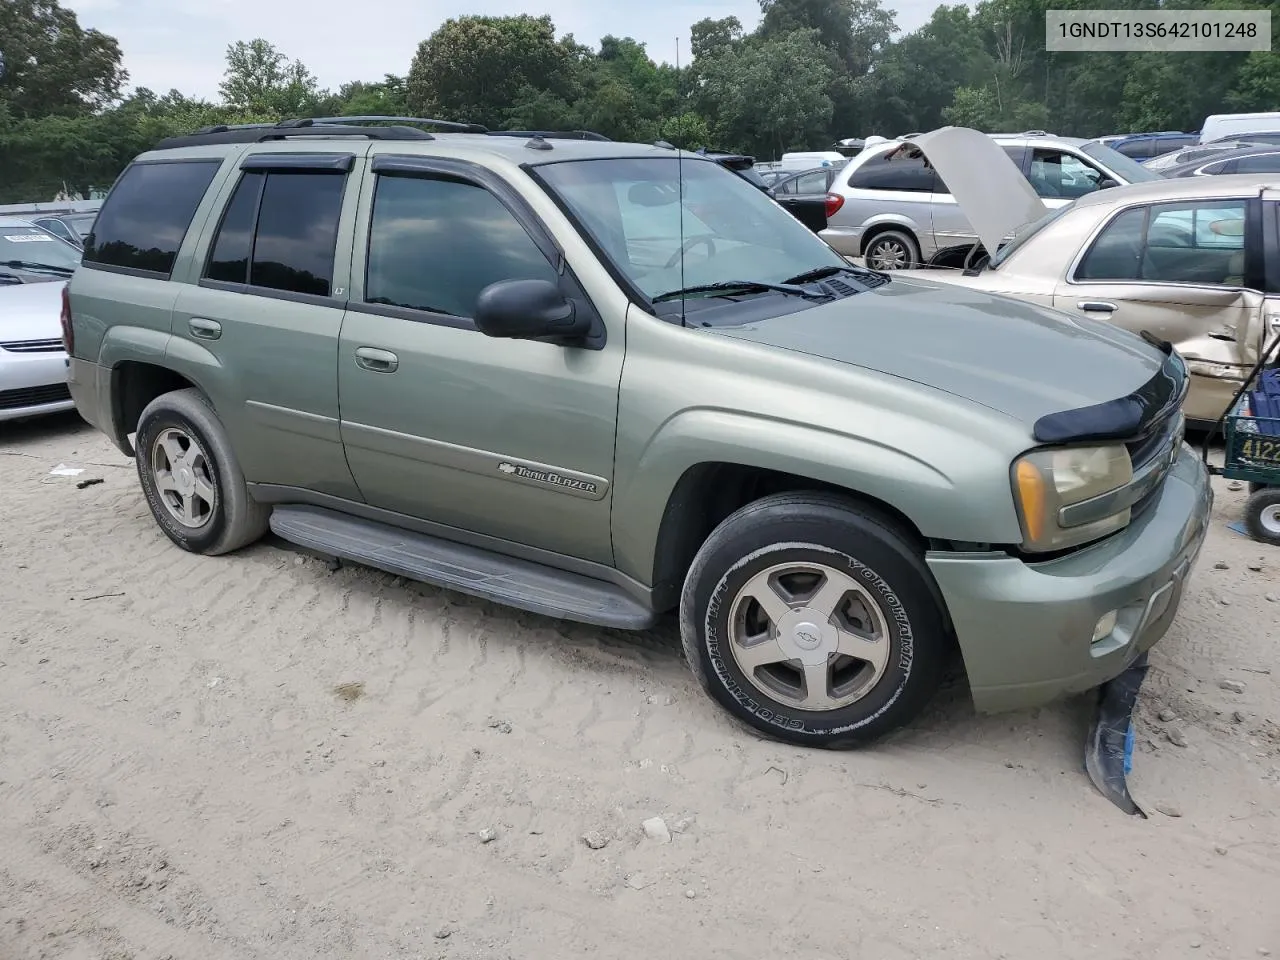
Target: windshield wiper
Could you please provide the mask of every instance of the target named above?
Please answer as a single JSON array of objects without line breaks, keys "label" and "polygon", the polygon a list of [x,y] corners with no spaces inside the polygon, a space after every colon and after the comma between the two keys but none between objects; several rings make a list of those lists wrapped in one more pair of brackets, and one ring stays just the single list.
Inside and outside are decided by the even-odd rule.
[{"label": "windshield wiper", "polygon": [[74,268],[21,260],[12,260],[8,261],[0,261],[0,267],[37,272],[50,272],[56,275],[70,277],[74,272]]},{"label": "windshield wiper", "polygon": [[795,285],[746,280],[740,281],[725,281],[691,286],[663,293],[652,298],[653,303],[668,301],[692,294],[705,293],[718,293],[725,296],[731,291],[748,293],[774,291],[809,298],[827,299],[825,295],[813,293]]},{"label": "windshield wiper", "polygon": [[825,265],[801,273],[786,279],[783,283],[792,284],[799,284],[817,281],[842,272],[856,274],[872,273],[874,271],[860,270],[851,266]]}]

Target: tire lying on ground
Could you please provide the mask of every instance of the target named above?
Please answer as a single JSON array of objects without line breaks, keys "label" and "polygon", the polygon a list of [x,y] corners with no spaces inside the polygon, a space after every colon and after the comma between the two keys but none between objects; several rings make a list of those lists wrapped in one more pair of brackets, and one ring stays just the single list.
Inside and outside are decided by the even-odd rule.
[{"label": "tire lying on ground", "polygon": [[267,530],[270,509],[252,499],[224,428],[207,399],[196,389],[184,389],[161,395],[146,406],[139,417],[135,442],[137,469],[145,498],[158,525],[174,543],[191,552],[212,555],[226,554],[261,538]]},{"label": "tire lying on ground", "polygon": [[832,748],[848,747],[877,738],[918,715],[936,691],[953,644],[938,594],[917,545],[888,518],[848,498],[822,493],[789,493],[771,496],[745,506],[723,521],[700,548],[685,579],[680,608],[681,635],[688,663],[707,693],[737,718],[770,737],[793,743]]}]

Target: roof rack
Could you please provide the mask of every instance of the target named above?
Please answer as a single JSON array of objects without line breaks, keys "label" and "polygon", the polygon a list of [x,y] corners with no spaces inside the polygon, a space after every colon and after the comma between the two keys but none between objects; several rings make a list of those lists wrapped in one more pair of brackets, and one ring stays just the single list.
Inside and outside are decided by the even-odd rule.
[{"label": "roof rack", "polygon": [[277,123],[226,124],[203,127],[192,134],[166,138],[152,149],[161,150],[217,144],[250,143],[306,137],[361,137],[380,140],[431,140],[434,136],[418,126],[434,126],[450,132],[488,133],[482,125],[427,118],[383,116],[356,116],[352,117],[306,118],[285,119]]},{"label": "roof rack", "polygon": [[584,130],[559,131],[523,130],[490,130],[485,132],[490,136],[520,137],[550,139],[612,142],[608,137],[592,131]]},{"label": "roof rack", "polygon": [[488,129],[482,125],[466,122],[403,116],[387,116],[372,115],[364,116],[314,118],[282,121],[280,125],[304,126],[314,124],[352,125],[382,123],[411,124],[435,127],[445,132],[476,133],[489,133]]}]

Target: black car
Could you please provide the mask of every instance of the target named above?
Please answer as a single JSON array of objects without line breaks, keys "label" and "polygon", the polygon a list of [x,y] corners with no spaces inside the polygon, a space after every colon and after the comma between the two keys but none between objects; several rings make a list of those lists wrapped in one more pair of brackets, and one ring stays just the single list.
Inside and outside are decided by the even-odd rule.
[{"label": "black car", "polygon": [[826,197],[841,168],[836,166],[814,168],[788,175],[773,182],[768,188],[768,194],[795,217],[816,233],[827,227]]}]

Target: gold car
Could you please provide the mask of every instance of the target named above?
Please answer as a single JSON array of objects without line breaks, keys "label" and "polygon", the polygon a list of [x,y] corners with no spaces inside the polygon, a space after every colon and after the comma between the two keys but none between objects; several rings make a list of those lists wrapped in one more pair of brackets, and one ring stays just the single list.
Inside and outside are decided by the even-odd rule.
[{"label": "gold car", "polygon": [[1100,190],[1049,213],[1005,153],[986,136],[965,128],[944,128],[916,139],[912,144],[939,171],[992,257],[976,256],[965,269],[927,269],[895,272],[895,282],[916,276],[1040,303],[1070,313],[1104,320],[1136,333],[1147,332],[1174,345],[1193,376],[1184,409],[1187,419],[1202,426],[1217,420],[1257,358],[1266,338],[1280,332],[1280,210],[1280,177],[1272,173],[1164,180]]}]

